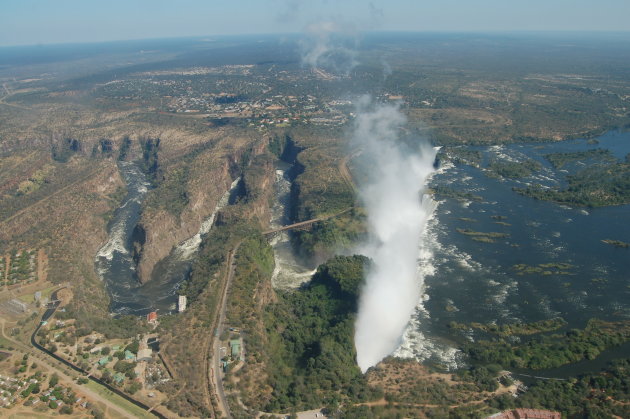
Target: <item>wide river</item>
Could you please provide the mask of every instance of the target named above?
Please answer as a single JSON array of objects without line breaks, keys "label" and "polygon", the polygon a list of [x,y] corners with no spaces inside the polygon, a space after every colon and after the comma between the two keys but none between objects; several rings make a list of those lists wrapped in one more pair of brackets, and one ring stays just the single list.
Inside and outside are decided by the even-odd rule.
[{"label": "wide river", "polygon": [[[584,139],[550,143],[525,143],[485,147],[468,147],[482,152],[483,160],[480,168],[467,165],[444,167],[432,178],[432,186],[443,186],[478,196],[481,200],[462,200],[447,198],[441,200],[429,225],[425,243],[430,255],[419,259],[419,269],[425,273],[424,295],[397,355],[431,360],[453,366],[462,361],[459,353],[453,349],[457,340],[479,338],[478,332],[470,330],[465,337],[447,327],[449,321],[495,323],[530,322],[562,316],[573,327],[583,327],[590,318],[614,320],[630,319],[630,249],[614,247],[601,241],[609,239],[630,242],[630,204],[598,208],[570,207],[519,195],[511,189],[537,183],[549,186],[562,186],[566,184],[566,176],[587,166],[589,162],[576,162],[556,171],[543,156],[550,153],[583,151],[597,148],[608,149],[622,162],[630,151],[630,133],[610,132],[591,143]],[[484,168],[490,160],[519,161],[535,159],[543,168],[529,177],[517,180],[490,177]],[[542,264],[569,264],[562,274],[537,273],[519,274],[518,264],[538,267]],[[491,243],[478,242],[457,229],[504,233],[508,235]]]}]

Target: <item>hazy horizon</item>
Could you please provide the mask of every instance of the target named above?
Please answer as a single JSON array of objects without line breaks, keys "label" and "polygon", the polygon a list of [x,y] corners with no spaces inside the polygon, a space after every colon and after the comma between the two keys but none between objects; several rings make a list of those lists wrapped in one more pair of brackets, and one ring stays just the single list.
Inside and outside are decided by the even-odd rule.
[{"label": "hazy horizon", "polygon": [[[265,33],[219,34],[172,36],[160,36],[137,38],[76,41],[65,41],[44,43],[16,44],[6,45],[0,44],[0,49],[9,49],[51,47],[78,46],[135,43],[163,41],[192,40],[212,42],[239,38],[274,37],[278,38],[287,37],[297,38],[304,37],[305,33],[295,32],[267,32]],[[609,37],[614,36],[626,37],[630,41],[630,31],[579,30],[540,30],[486,31],[482,30],[474,31],[436,30],[432,31],[410,30],[378,30],[358,33],[358,36],[398,35],[469,35],[493,37],[493,36],[536,37],[542,36],[551,38],[569,36]]]},{"label": "hazy horizon", "polygon": [[497,0],[480,0],[474,3],[457,0],[415,2],[410,0],[374,1],[345,0],[334,3],[329,1],[271,0],[264,1],[240,0],[228,4],[190,0],[174,3],[163,1],[140,0],[132,2],[113,0],[105,4],[88,3],[78,0],[67,0],[63,2],[48,2],[41,0],[6,0],[0,8],[0,46],[14,46],[108,42],[119,41],[244,35],[291,34],[308,32],[309,28],[322,22],[332,23],[344,33],[356,33],[370,31],[395,32],[486,33],[523,32],[555,32],[570,33],[629,32],[630,28],[625,17],[630,14],[630,4],[621,0],[603,0],[595,4],[584,0],[570,1],[560,0],[552,2],[536,0],[523,4],[510,4]]}]

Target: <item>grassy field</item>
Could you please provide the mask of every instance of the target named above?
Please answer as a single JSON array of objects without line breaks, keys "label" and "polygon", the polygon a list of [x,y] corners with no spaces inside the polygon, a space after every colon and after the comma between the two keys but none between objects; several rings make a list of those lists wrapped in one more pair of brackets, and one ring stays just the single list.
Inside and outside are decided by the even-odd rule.
[{"label": "grassy field", "polygon": [[[44,299],[50,299],[50,296],[54,290],[59,287],[57,285],[53,285],[53,286],[40,290],[41,292],[41,298]],[[18,299],[26,303],[32,303],[34,300],[35,291],[31,293],[19,296]]]},{"label": "grassy field", "polygon": [[148,418],[153,419],[156,417],[145,410],[131,403],[119,396],[115,394],[98,384],[90,380],[85,386],[99,395],[104,398],[123,409],[137,418]]},{"label": "grassy field", "polygon": [[[19,411],[6,417],[9,419],[45,419],[59,417],[59,413],[55,410],[54,412],[48,413],[38,413],[29,408],[24,408],[23,412]],[[77,413],[70,415],[62,415],[66,418],[84,418],[87,416],[83,413]]]}]

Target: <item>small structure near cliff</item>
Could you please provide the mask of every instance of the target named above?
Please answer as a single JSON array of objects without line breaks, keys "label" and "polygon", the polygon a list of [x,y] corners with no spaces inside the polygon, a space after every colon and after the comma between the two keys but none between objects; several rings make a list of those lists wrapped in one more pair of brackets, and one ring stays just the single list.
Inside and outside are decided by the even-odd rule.
[{"label": "small structure near cliff", "polygon": [[178,299],[177,309],[180,313],[185,311],[187,306],[187,297],[184,295],[180,295],[179,294]]},{"label": "small structure near cliff", "polygon": [[147,322],[150,324],[156,325],[157,323],[157,312],[153,311],[154,312],[150,312],[147,316]]}]

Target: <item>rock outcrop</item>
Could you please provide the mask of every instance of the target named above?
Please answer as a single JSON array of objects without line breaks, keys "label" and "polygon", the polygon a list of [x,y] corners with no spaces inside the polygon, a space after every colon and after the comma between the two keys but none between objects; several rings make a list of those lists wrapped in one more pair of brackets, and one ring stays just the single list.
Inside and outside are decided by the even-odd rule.
[{"label": "rock outcrop", "polygon": [[[137,229],[143,231],[143,235],[138,235],[139,239],[134,245],[138,276],[142,283],[149,281],[158,262],[169,255],[173,247],[195,235],[203,222],[211,216],[223,194],[228,190],[233,180],[241,174],[241,166],[250,164],[267,149],[268,140],[264,139],[225,138],[210,149],[199,153],[187,163],[189,173],[186,187],[187,203],[181,213],[176,215],[164,208],[149,207],[144,210]],[[268,209],[259,205],[252,209],[252,215],[265,219]],[[269,183],[268,174],[262,174],[261,178],[255,182]],[[256,185],[257,191],[262,187],[266,185]],[[271,162],[267,170],[272,170]]]}]

